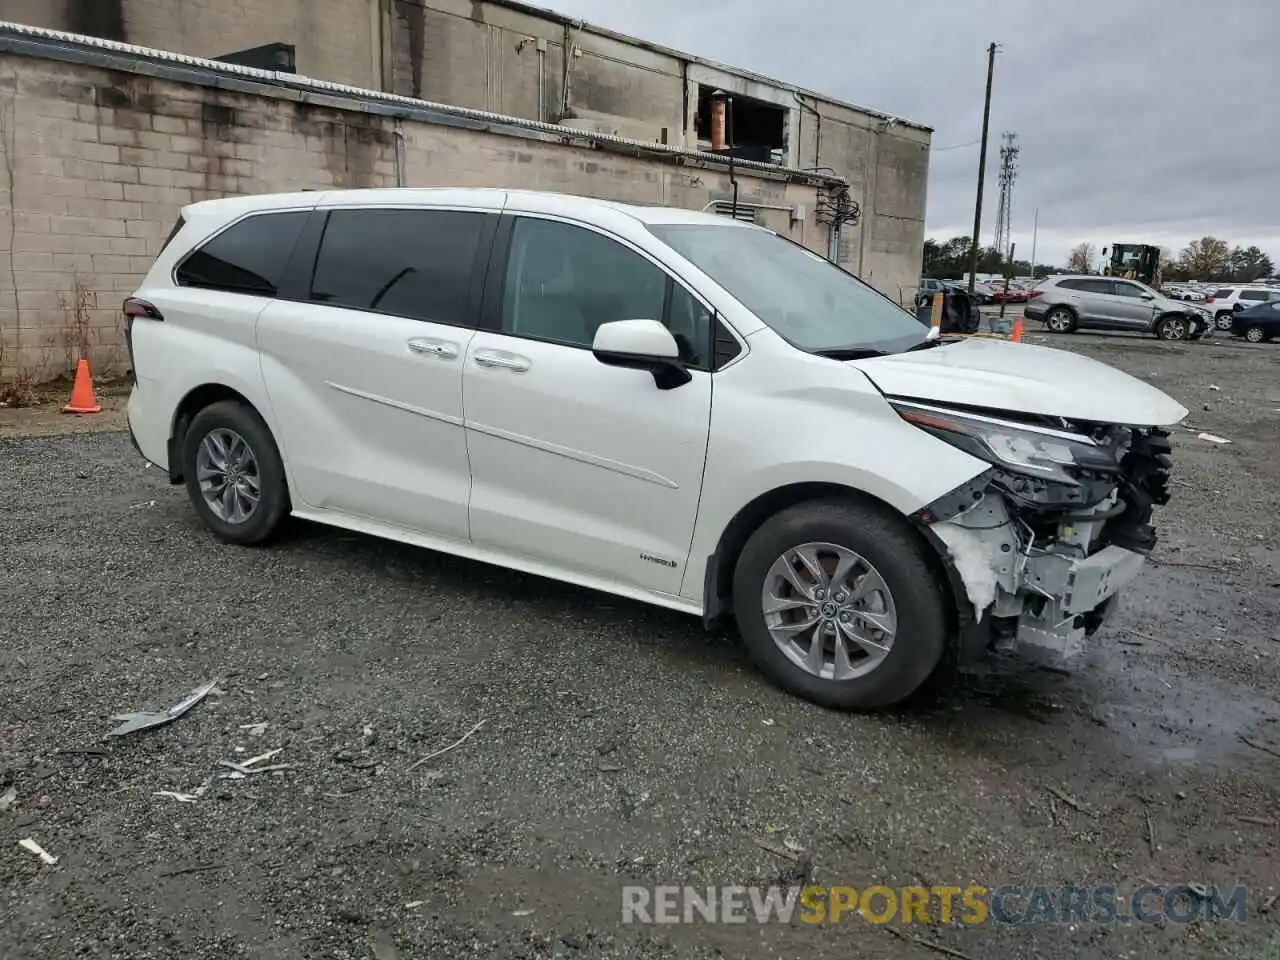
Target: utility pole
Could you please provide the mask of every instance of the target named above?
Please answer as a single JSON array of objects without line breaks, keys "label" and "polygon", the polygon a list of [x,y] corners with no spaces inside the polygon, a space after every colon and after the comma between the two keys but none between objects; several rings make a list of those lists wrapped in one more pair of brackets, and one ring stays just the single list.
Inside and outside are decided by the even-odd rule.
[{"label": "utility pole", "polygon": [[974,224],[971,243],[968,291],[972,296],[974,291],[976,271],[978,264],[983,198],[992,88],[995,56],[998,45],[993,41],[988,48],[989,57],[983,118]]},{"label": "utility pole", "polygon": [[1031,258],[1031,278],[1034,284],[1035,279],[1036,257],[1038,233],[1038,207],[1035,208],[1033,227],[1033,234]]}]

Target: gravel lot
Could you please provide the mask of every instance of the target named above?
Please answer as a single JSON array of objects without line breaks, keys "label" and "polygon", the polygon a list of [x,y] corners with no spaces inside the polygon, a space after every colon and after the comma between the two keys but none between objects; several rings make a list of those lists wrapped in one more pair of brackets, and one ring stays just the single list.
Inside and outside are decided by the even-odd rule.
[{"label": "gravel lot", "polygon": [[[220,547],[199,526],[185,498],[105,423],[0,413],[0,796],[12,784],[17,800],[0,817],[0,957],[203,958],[586,957],[940,957],[934,943],[969,958],[1219,956],[1245,960],[1280,956],[1279,907],[1262,912],[1280,888],[1280,520],[1280,347],[1082,335],[1052,342],[1111,362],[1168,390],[1192,410],[1192,429],[1177,432],[1175,499],[1162,514],[1164,540],[1116,622],[1073,676],[1004,667],[914,707],[876,716],[826,713],[766,686],[731,636],[708,636],[694,620],[617,599],[303,523],[267,550]],[[622,885],[794,883],[801,877],[838,885],[1082,884],[1248,886],[1247,924],[896,926],[899,935],[853,918],[837,925],[620,925]],[[113,713],[169,706],[202,681],[218,679],[218,692],[165,729],[105,742]],[[193,804],[155,794],[196,789],[224,762],[279,749],[286,771],[215,783]],[[16,845],[28,836],[60,859],[50,867]],[[96,432],[15,439],[29,424],[43,433],[92,425]],[[456,741],[485,720],[458,748],[410,770],[415,761]],[[1202,430],[1232,439],[1228,446],[1196,439]]]}]

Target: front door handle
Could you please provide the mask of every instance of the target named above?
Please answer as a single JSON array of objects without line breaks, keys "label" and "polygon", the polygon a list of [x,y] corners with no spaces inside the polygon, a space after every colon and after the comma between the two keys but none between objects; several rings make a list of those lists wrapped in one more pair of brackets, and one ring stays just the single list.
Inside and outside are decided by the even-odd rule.
[{"label": "front door handle", "polygon": [[436,356],[445,359],[455,359],[458,355],[458,345],[448,341],[425,338],[416,338],[408,341],[407,346],[411,352],[419,355]]},{"label": "front door handle", "polygon": [[477,365],[488,368],[503,369],[518,373],[522,373],[529,370],[531,363],[528,358],[515,354],[498,351],[481,350],[477,352],[474,358]]}]

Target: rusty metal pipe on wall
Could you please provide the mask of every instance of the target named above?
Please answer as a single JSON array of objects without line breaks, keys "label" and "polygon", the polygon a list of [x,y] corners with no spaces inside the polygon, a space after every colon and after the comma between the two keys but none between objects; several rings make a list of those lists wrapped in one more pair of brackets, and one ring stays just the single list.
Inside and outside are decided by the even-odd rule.
[{"label": "rusty metal pipe on wall", "polygon": [[718,152],[725,149],[727,140],[726,130],[727,126],[727,97],[722,91],[716,90],[711,97],[711,124],[710,135],[712,152]]}]

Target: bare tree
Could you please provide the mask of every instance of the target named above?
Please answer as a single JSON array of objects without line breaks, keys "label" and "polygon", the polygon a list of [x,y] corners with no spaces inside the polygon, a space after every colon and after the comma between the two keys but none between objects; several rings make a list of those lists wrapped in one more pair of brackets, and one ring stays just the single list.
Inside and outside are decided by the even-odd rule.
[{"label": "bare tree", "polygon": [[1230,252],[1227,242],[1211,236],[1206,236],[1198,240],[1194,240],[1182,251],[1181,264],[1191,278],[1202,280],[1222,279],[1230,272]]},{"label": "bare tree", "polygon": [[1067,264],[1069,272],[1086,274],[1093,272],[1093,264],[1096,257],[1096,248],[1088,242],[1082,242],[1073,248],[1069,256]]}]

